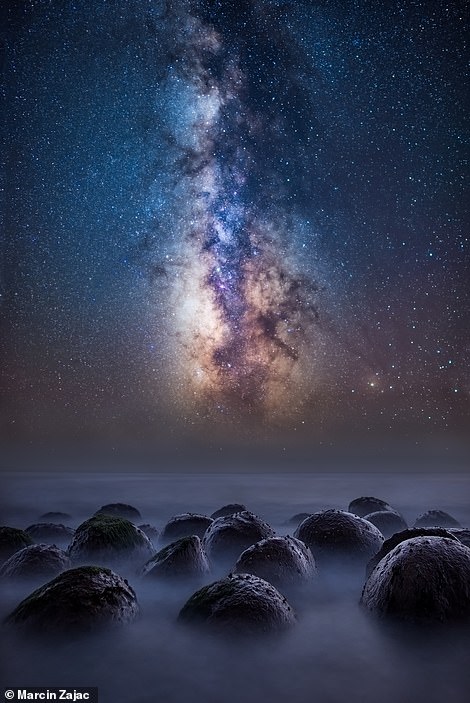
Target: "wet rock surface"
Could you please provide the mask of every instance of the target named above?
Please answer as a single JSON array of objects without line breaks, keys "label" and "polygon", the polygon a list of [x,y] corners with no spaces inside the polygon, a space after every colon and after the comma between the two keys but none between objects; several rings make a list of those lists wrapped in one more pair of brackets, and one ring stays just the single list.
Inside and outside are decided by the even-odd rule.
[{"label": "wet rock surface", "polygon": [[407,529],[407,524],[400,514],[392,511],[377,511],[364,516],[364,518],[373,524],[378,528],[386,539],[397,532]]},{"label": "wet rock surface", "polygon": [[366,520],[354,514],[344,511],[331,509],[315,513],[301,523],[293,535],[305,543],[311,550],[315,560],[321,564],[332,562],[347,564],[364,564],[382,547],[383,537],[380,531],[372,524]]},{"label": "wet rock surface", "polygon": [[82,523],[77,529],[68,550],[69,555],[73,563],[100,563],[104,564],[125,561],[143,561],[153,555],[155,551],[148,537],[130,521],[122,518],[99,514]]},{"label": "wet rock surface", "polygon": [[51,523],[37,523],[30,526],[25,530],[35,542],[39,542],[51,544],[55,544],[68,545],[73,538],[75,531],[71,528],[62,524],[50,522]]},{"label": "wet rock surface", "polygon": [[265,522],[249,511],[244,511],[236,514],[218,518],[208,528],[203,539],[203,547],[210,561],[215,563],[233,566],[240,554],[253,544],[267,538],[276,536],[274,530]]},{"label": "wet rock surface", "polygon": [[388,511],[397,512],[387,502],[372,496],[368,496],[364,497],[360,497],[351,501],[348,507],[348,512],[352,513],[360,517],[363,517],[371,513],[381,511]]},{"label": "wet rock surface", "polygon": [[19,550],[25,547],[33,544],[33,540],[29,534],[23,530],[6,526],[0,526],[0,563],[2,563]]},{"label": "wet rock surface", "polygon": [[417,623],[452,622],[468,622],[470,618],[470,549],[456,540],[434,536],[423,536],[406,540],[395,547],[378,563],[365,584],[361,600],[363,606],[377,615]]},{"label": "wet rock surface", "polygon": [[222,507],[211,514],[211,518],[214,519],[221,517],[233,515],[239,512],[243,512],[248,509],[242,504],[234,503],[232,504],[228,504]]},{"label": "wet rock surface", "polygon": [[4,623],[37,632],[39,635],[56,634],[70,635],[92,631],[107,626],[128,623],[135,619],[139,611],[135,593],[125,580],[109,569],[91,566],[67,570],[34,592],[20,603],[6,619]]},{"label": "wet rock surface", "polygon": [[216,582],[199,590],[189,599],[180,612],[178,619],[182,622],[201,626],[232,635],[254,635],[279,633],[294,625],[296,621],[294,613],[287,601],[270,583],[253,575],[245,574],[235,574]]},{"label": "wet rock surface", "polygon": [[453,527],[458,528],[462,527],[459,522],[446,512],[439,510],[429,510],[419,516],[414,523],[414,527],[444,527],[442,528]]},{"label": "wet rock surface", "polygon": [[113,503],[104,505],[96,511],[95,515],[103,514],[115,517],[120,517],[128,520],[132,522],[141,522],[142,518],[141,514],[136,508],[130,505],[122,503]]},{"label": "wet rock surface", "polygon": [[197,579],[209,573],[209,564],[206,556],[203,550],[200,538],[195,535],[187,537],[184,537],[177,541],[163,548],[145,564],[142,570],[142,575],[149,577],[170,580],[180,580]]},{"label": "wet rock surface", "polygon": [[195,535],[202,538],[207,529],[213,522],[212,518],[205,515],[194,513],[183,513],[174,516],[168,521],[162,531],[160,539],[165,542],[173,541],[188,536]]},{"label": "wet rock surface", "polygon": [[283,537],[272,537],[257,542],[242,553],[236,563],[235,572],[252,574],[268,581],[275,587],[280,589],[301,586],[309,582],[314,578],[316,571],[315,562],[310,550],[299,540],[289,536]]},{"label": "wet rock surface", "polygon": [[44,544],[35,544],[24,548],[15,553],[4,563],[0,569],[0,576],[7,578],[52,578],[65,570],[70,569],[72,565],[68,556],[65,552],[54,545]]}]

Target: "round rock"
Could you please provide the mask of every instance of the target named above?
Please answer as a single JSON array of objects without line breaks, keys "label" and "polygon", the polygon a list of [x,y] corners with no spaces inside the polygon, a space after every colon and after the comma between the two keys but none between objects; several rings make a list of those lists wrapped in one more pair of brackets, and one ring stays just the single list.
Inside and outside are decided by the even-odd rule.
[{"label": "round rock", "polygon": [[128,520],[132,522],[140,522],[142,519],[140,512],[134,507],[130,505],[122,503],[114,503],[110,504],[107,504],[101,507],[94,515],[105,514],[114,517],[120,517]]},{"label": "round rock", "polygon": [[382,500],[371,496],[366,497],[361,497],[351,501],[348,507],[348,512],[352,513],[360,517],[363,517],[371,513],[381,511],[389,511],[396,512],[389,504]]},{"label": "round rock", "polygon": [[73,563],[111,563],[133,561],[147,559],[154,554],[154,549],[148,537],[130,521],[122,518],[99,514],[82,523],[77,529],[68,550],[69,555]]},{"label": "round rock", "polygon": [[172,517],[165,526],[161,534],[161,540],[166,542],[176,540],[188,536],[195,535],[202,538],[208,527],[212,524],[213,520],[209,516],[193,513],[184,513]]},{"label": "round rock", "polygon": [[203,539],[203,546],[210,561],[222,564],[234,564],[241,553],[253,544],[267,538],[275,536],[275,532],[269,525],[249,511],[242,512],[218,518],[208,528]]},{"label": "round rock", "polygon": [[185,537],[163,548],[145,564],[142,570],[142,575],[169,580],[180,580],[197,579],[209,573],[209,565],[205,554],[202,548],[201,540],[198,536],[194,535],[193,536]]},{"label": "round rock", "polygon": [[72,567],[69,557],[64,551],[53,545],[45,544],[34,544],[20,550],[11,556],[3,565],[0,569],[0,576],[11,578],[51,578]]},{"label": "round rock", "polygon": [[264,539],[256,543],[244,551],[236,562],[235,571],[239,573],[249,573],[266,580],[279,589],[301,586],[312,580],[316,571],[315,563],[311,552],[303,542],[289,536],[281,536]]},{"label": "round rock", "polygon": [[33,540],[29,534],[23,530],[6,526],[0,526],[0,563],[4,562],[7,559],[13,554],[19,550],[25,547],[33,544]]},{"label": "round rock", "polygon": [[457,541],[442,537],[415,537],[399,544],[380,561],[367,580],[362,594],[361,603],[364,607],[381,617],[388,617],[417,623],[446,622],[466,622],[470,620],[470,549]]},{"label": "round rock", "polygon": [[224,506],[212,513],[211,518],[215,519],[226,516],[233,515],[239,512],[243,512],[247,510],[246,506],[240,504],[234,503],[236,504],[229,504]]},{"label": "round rock", "polygon": [[68,545],[74,536],[75,531],[71,528],[62,524],[54,523],[39,523],[29,526],[25,530],[35,542],[39,542],[51,544],[57,544]]},{"label": "round rock", "polygon": [[187,602],[179,613],[178,619],[182,622],[201,626],[232,635],[250,635],[279,633],[294,625],[296,621],[294,613],[287,601],[270,583],[253,575],[245,574],[235,574],[209,585],[196,592]]},{"label": "round rock", "polygon": [[63,634],[64,636],[96,630],[106,626],[128,623],[134,620],[139,611],[135,593],[125,580],[109,569],[89,566],[68,570],[32,593],[29,597],[22,601],[12,613],[5,620],[6,624],[13,625],[43,634]]},{"label": "round rock", "polygon": [[414,527],[437,527],[450,528],[452,527],[459,528],[462,526],[454,518],[445,511],[437,510],[429,510],[419,516],[414,523]]},{"label": "round rock", "polygon": [[345,511],[329,509],[315,513],[301,523],[293,535],[305,543],[311,550],[315,559],[322,563],[330,561],[348,564],[353,562],[366,564],[369,559],[381,548],[383,541],[383,535],[372,523],[354,514]]},{"label": "round rock", "polygon": [[378,528],[386,539],[397,532],[407,529],[407,525],[406,523],[399,513],[388,511],[377,511],[367,515],[363,518],[374,524]]}]

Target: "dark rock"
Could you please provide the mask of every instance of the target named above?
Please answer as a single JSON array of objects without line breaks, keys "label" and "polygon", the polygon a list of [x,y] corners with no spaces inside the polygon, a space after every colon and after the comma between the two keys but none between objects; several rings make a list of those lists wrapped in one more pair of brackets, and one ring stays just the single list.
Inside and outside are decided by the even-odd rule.
[{"label": "dark rock", "polygon": [[277,633],[285,630],[295,624],[296,620],[292,609],[285,598],[268,582],[255,576],[247,574],[236,574],[211,584],[196,592],[186,603],[180,612],[178,619],[183,622],[202,626],[232,635],[249,635]]},{"label": "dark rock", "polygon": [[242,504],[238,504],[229,504],[224,506],[212,513],[211,518],[214,519],[221,517],[233,515],[239,512],[243,512],[247,510],[246,506]]},{"label": "dark rock", "polygon": [[203,546],[210,561],[221,564],[233,565],[240,554],[251,545],[263,539],[276,536],[274,530],[266,523],[249,511],[244,511],[236,514],[217,518],[208,528],[203,539]]},{"label": "dark rock", "polygon": [[454,518],[444,511],[438,510],[429,510],[418,517],[414,523],[414,527],[441,527],[445,528],[452,527],[459,528],[462,526]]},{"label": "dark rock", "polygon": [[159,534],[159,531],[153,525],[147,524],[142,524],[138,526],[138,528],[143,531],[152,542],[156,542],[158,538]]},{"label": "dark rock", "polygon": [[209,565],[205,554],[203,550],[200,538],[197,535],[181,538],[181,539],[163,548],[145,564],[142,570],[142,575],[169,580],[186,580],[196,578],[196,579],[209,573]]},{"label": "dark rock", "polygon": [[115,503],[102,506],[94,515],[105,514],[114,517],[120,517],[128,520],[132,522],[140,522],[142,519],[140,512],[134,507],[130,505],[121,503]]},{"label": "dark rock", "polygon": [[402,542],[386,555],[378,564],[367,580],[362,595],[361,604],[380,617],[388,617],[417,623],[454,621],[459,622],[470,620],[470,549],[456,540],[435,536],[431,537],[416,537]]},{"label": "dark rock", "polygon": [[3,565],[0,569],[0,576],[12,578],[51,578],[68,569],[72,566],[69,558],[65,552],[54,545],[44,544],[34,544],[20,550],[11,556]]},{"label": "dark rock", "polygon": [[74,536],[75,531],[71,528],[62,524],[52,523],[39,523],[29,526],[25,530],[35,542],[40,542],[50,544],[57,544],[68,545]]},{"label": "dark rock", "polygon": [[470,529],[466,528],[449,528],[448,531],[462,543],[466,546],[470,548]]},{"label": "dark rock", "polygon": [[382,500],[374,497],[361,497],[354,500],[348,505],[348,512],[352,513],[360,517],[363,517],[371,513],[381,511],[389,511],[396,512],[389,504]]},{"label": "dark rock", "polygon": [[61,512],[48,512],[38,517],[38,523],[54,523],[65,524],[71,521],[72,517],[70,514]]},{"label": "dark rock", "polygon": [[293,516],[286,521],[285,524],[292,527],[298,527],[302,521],[303,522],[306,519],[312,515],[312,513],[307,513],[301,512],[303,513],[298,513]]},{"label": "dark rock", "polygon": [[301,586],[311,581],[316,573],[315,563],[311,552],[303,542],[289,536],[272,537],[259,541],[244,551],[240,556],[235,566],[235,571],[239,573],[249,573],[268,581],[277,588],[282,589]]},{"label": "dark rock", "polygon": [[165,526],[161,535],[161,540],[166,542],[176,540],[188,536],[195,535],[202,538],[207,529],[213,522],[212,518],[204,515],[189,513],[184,513],[172,517]]},{"label": "dark rock", "polygon": [[23,530],[6,526],[0,526],[0,563],[2,563],[17,551],[25,547],[33,544],[33,540],[29,534]]},{"label": "dark rock", "polygon": [[366,515],[364,518],[376,526],[384,536],[386,539],[397,532],[407,529],[407,524],[399,513],[388,511],[378,511]]},{"label": "dark rock", "polygon": [[62,634],[66,636],[96,630],[106,626],[129,623],[138,615],[138,605],[134,591],[124,579],[108,569],[92,566],[87,566],[65,571],[54,579],[35,591],[19,605],[5,620],[6,624],[13,625],[43,634]]},{"label": "dark rock", "polygon": [[435,536],[453,539],[457,541],[457,537],[451,534],[451,532],[442,528],[411,528],[393,534],[390,538],[386,539],[380,549],[370,560],[367,565],[366,572],[367,578],[380,561],[393,549],[402,542],[416,537],[427,536]]},{"label": "dark rock", "polygon": [[293,535],[304,542],[311,550],[316,561],[324,564],[333,560],[339,564],[349,565],[354,562],[364,564],[379,550],[383,542],[383,537],[380,531],[370,522],[354,514],[344,511],[331,509],[315,513],[301,523]]},{"label": "dark rock", "polygon": [[98,514],[81,524],[77,529],[68,550],[69,555],[74,563],[113,563],[127,561],[141,561],[153,555],[155,550],[147,536],[131,522],[125,519],[102,514]]}]

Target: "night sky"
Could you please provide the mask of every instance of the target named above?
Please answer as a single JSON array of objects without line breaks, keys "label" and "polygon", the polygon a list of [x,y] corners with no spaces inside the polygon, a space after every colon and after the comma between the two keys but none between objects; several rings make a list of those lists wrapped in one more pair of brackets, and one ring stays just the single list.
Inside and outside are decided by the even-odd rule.
[{"label": "night sky", "polygon": [[402,0],[395,2],[159,1],[31,0],[4,4],[1,21],[2,81],[2,256],[1,299],[2,437],[24,444],[44,440],[153,440],[178,446],[189,437],[217,445],[224,441],[297,441],[313,445],[403,439],[415,444],[440,437],[445,444],[464,438],[470,424],[469,403],[470,299],[466,133],[468,100],[467,3]]}]

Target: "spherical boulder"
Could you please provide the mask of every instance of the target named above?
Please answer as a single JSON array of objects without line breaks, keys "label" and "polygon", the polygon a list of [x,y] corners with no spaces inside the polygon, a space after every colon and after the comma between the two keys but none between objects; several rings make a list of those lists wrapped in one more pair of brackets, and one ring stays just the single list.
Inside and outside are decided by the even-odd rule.
[{"label": "spherical boulder", "polygon": [[340,510],[329,509],[315,513],[301,523],[293,535],[305,543],[311,550],[316,561],[322,564],[333,562],[346,565],[357,564],[364,564],[381,548],[383,541],[383,535],[372,523],[354,514]]},{"label": "spherical boulder", "polygon": [[38,523],[29,526],[25,530],[35,542],[39,542],[53,544],[68,545],[74,536],[75,531],[71,528],[62,524],[54,523]]},{"label": "spherical boulder", "polygon": [[348,512],[352,513],[360,517],[362,517],[373,512],[389,510],[395,512],[393,508],[389,504],[382,500],[371,496],[361,497],[351,501],[348,507]]},{"label": "spherical boulder", "polygon": [[43,514],[39,516],[38,521],[40,523],[54,523],[65,524],[71,521],[72,517],[70,514],[62,512],[56,512],[48,512]]},{"label": "spherical boulder", "polygon": [[0,563],[4,562],[7,559],[13,554],[19,550],[25,547],[33,544],[33,540],[29,534],[23,530],[6,526],[0,526]]},{"label": "spherical boulder", "polygon": [[285,598],[268,582],[255,576],[247,574],[232,575],[205,587],[193,594],[183,607],[178,616],[179,621],[189,624],[202,626],[212,630],[234,636],[245,635],[275,634],[283,631],[295,624],[296,620],[293,610]]},{"label": "spherical boulder", "polygon": [[263,539],[275,536],[275,532],[269,525],[249,511],[242,512],[218,518],[208,528],[203,539],[203,547],[210,561],[221,564],[233,565],[240,554],[251,545]]},{"label": "spherical boulder", "polygon": [[94,566],[89,566],[67,570],[35,591],[18,605],[14,611],[6,618],[5,623],[36,632],[41,635],[48,634],[60,634],[66,636],[93,631],[106,626],[128,623],[135,619],[139,611],[136,596],[133,590],[124,579],[108,569]]},{"label": "spherical boulder", "polygon": [[311,581],[315,575],[316,571],[315,562],[311,552],[304,543],[290,536],[271,537],[260,541],[251,546],[242,553],[235,564],[235,572],[252,574],[268,581],[274,586],[282,590],[301,586]]},{"label": "spherical boulder", "polygon": [[196,534],[188,537],[184,537],[172,543],[161,550],[146,563],[142,569],[142,575],[154,578],[169,580],[182,580],[197,579],[209,573],[209,566],[206,555],[203,550],[200,538]]},{"label": "spherical boulder", "polygon": [[142,519],[140,512],[134,507],[130,505],[122,503],[114,503],[110,504],[107,504],[103,506],[96,511],[95,515],[103,514],[114,517],[120,517],[128,520],[132,522],[140,522]]},{"label": "spherical boulder", "polygon": [[395,533],[390,538],[386,539],[380,549],[367,563],[366,572],[367,577],[369,576],[380,561],[393,549],[402,542],[416,537],[429,536],[434,536],[448,538],[457,541],[457,537],[452,535],[450,531],[437,527],[435,528],[411,528]]},{"label": "spherical boulder", "polygon": [[174,541],[183,537],[194,535],[198,536],[202,538],[208,527],[212,524],[213,520],[209,516],[193,513],[183,513],[174,516],[167,522],[162,531],[160,538],[162,542],[169,542]]},{"label": "spherical boulder", "polygon": [[108,564],[132,561],[139,561],[150,558],[155,551],[148,537],[131,522],[125,519],[102,514],[98,514],[81,524],[77,529],[68,550],[69,555],[73,563],[99,563]]},{"label": "spherical boulder", "polygon": [[240,504],[235,503],[233,504],[229,504],[222,507],[211,514],[211,518],[214,519],[235,514],[239,512],[247,511],[246,505]]},{"label": "spherical boulder", "polygon": [[373,524],[378,528],[386,539],[397,532],[407,529],[407,524],[399,513],[388,511],[377,511],[364,516],[364,518]]},{"label": "spherical boulder", "polygon": [[15,553],[4,563],[0,569],[0,576],[8,578],[30,578],[34,579],[41,578],[51,578],[66,570],[71,568],[71,562],[68,556],[65,552],[54,545],[44,544],[35,544],[24,548]]},{"label": "spherical boulder", "polygon": [[138,528],[143,531],[146,535],[152,542],[156,542],[158,538],[159,534],[159,531],[153,525],[147,524],[138,525]]},{"label": "spherical boulder", "polygon": [[364,587],[360,603],[367,609],[380,617],[386,617],[418,623],[453,622],[470,622],[470,549],[457,541],[442,537],[416,537],[400,543],[381,560],[370,575]]},{"label": "spherical boulder", "polygon": [[429,510],[419,516],[414,523],[414,527],[438,527],[449,528],[451,527],[460,528],[461,524],[445,511],[437,510]]}]

